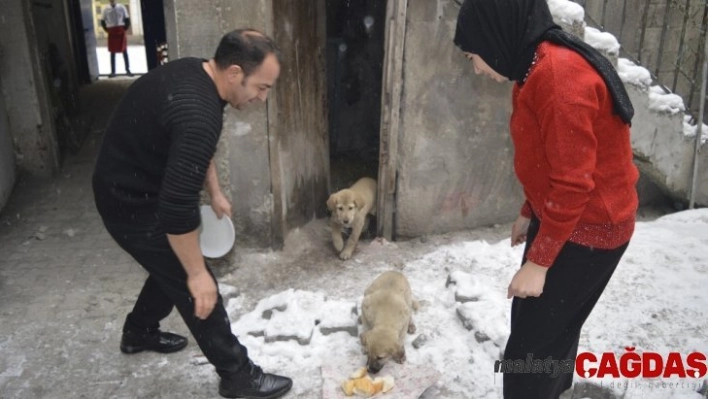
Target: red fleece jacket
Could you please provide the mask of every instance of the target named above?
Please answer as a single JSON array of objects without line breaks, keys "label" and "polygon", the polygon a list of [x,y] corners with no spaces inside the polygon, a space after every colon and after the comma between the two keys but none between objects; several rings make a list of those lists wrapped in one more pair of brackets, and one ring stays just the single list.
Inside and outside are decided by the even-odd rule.
[{"label": "red fleece jacket", "polygon": [[581,245],[602,249],[614,249],[629,241],[633,232],[638,200],[635,186],[638,178],[638,171],[632,161],[633,156],[630,141],[630,129],[612,110],[612,98],[602,78],[584,58],[568,48],[545,42],[537,48],[537,60],[523,86],[516,84],[513,90],[513,111],[510,124],[511,135],[515,148],[514,167],[526,197],[521,214],[529,218],[532,211],[541,221],[541,227],[527,255],[527,259],[543,266],[551,266],[565,243],[569,241]]}]

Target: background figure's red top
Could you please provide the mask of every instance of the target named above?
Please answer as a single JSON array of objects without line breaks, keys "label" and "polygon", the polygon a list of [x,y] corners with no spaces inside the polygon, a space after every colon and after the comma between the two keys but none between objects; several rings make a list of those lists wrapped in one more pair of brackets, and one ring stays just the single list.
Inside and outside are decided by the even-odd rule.
[{"label": "background figure's red top", "polygon": [[528,260],[543,266],[551,266],[566,241],[600,249],[613,249],[629,241],[633,232],[638,200],[635,186],[638,179],[638,171],[632,161],[633,155],[630,140],[630,129],[613,111],[612,98],[602,78],[582,56],[570,49],[544,41],[537,49],[537,60],[523,86],[515,84],[513,91],[513,111],[510,124],[511,135],[515,148],[515,170],[527,200],[520,213],[530,218],[532,211],[541,221],[541,228],[527,255]]}]

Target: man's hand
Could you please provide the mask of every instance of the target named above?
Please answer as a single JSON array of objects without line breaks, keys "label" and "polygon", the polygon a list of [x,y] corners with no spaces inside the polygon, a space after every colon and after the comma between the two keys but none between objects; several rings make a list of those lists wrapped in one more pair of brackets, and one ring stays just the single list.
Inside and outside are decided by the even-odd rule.
[{"label": "man's hand", "polygon": [[231,204],[223,194],[219,193],[211,198],[211,206],[214,211],[219,219],[226,214],[230,219],[232,215],[232,209]]},{"label": "man's hand", "polygon": [[508,293],[507,298],[511,298],[514,296],[521,298],[525,298],[529,296],[534,297],[538,297],[542,294],[545,283],[546,275],[548,268],[534,263],[528,260],[514,276],[508,288]]},{"label": "man's hand", "polygon": [[188,275],[187,282],[188,288],[195,302],[195,316],[200,319],[206,319],[212,312],[217,301],[217,287],[211,275],[205,270],[204,270],[193,275]]},{"label": "man's hand", "polygon": [[516,220],[512,226],[511,239],[511,245],[512,247],[517,245],[526,242],[530,219],[520,215]]},{"label": "man's hand", "polygon": [[178,235],[166,234],[171,247],[180,261],[187,275],[187,287],[195,302],[195,316],[201,319],[206,319],[212,312],[217,300],[217,288],[216,283],[206,267],[199,245],[198,230],[187,233]]},{"label": "man's hand", "polygon": [[232,214],[232,209],[231,204],[223,194],[219,185],[218,177],[215,165],[213,159],[210,162],[206,175],[205,182],[205,186],[211,199],[211,206],[218,218],[221,219],[224,214],[231,218]]},{"label": "man's hand", "polygon": [[231,204],[229,201],[223,194],[220,193],[211,198],[211,208],[219,219],[225,215],[231,218]]}]

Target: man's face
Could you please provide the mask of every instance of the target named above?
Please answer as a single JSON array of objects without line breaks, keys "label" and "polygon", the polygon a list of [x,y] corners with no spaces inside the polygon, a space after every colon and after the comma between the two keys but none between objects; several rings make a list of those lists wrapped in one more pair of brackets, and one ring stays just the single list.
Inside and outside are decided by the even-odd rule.
[{"label": "man's face", "polygon": [[228,68],[228,80],[229,86],[226,100],[233,108],[241,110],[248,104],[255,102],[265,102],[269,91],[275,83],[280,74],[280,66],[274,54],[269,54],[258,68],[247,77],[245,79],[243,71],[239,66],[233,65]]},{"label": "man's face", "polygon": [[115,6],[116,2],[116,0],[109,0],[109,2],[111,6]]}]

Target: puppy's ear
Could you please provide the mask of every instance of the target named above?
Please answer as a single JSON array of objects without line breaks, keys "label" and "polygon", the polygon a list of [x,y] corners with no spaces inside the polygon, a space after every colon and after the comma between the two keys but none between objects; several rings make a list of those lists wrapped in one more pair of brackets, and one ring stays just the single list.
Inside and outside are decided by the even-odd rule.
[{"label": "puppy's ear", "polygon": [[398,363],[401,364],[406,360],[405,348],[402,345],[392,356],[393,360]]},{"label": "puppy's ear", "polygon": [[337,200],[336,193],[333,194],[332,193],[326,202],[326,203],[328,210],[332,212],[335,210],[337,204]]},{"label": "puppy's ear", "polygon": [[354,198],[354,202],[358,210],[363,208],[365,204],[365,200],[364,199],[359,193],[355,193]]}]

